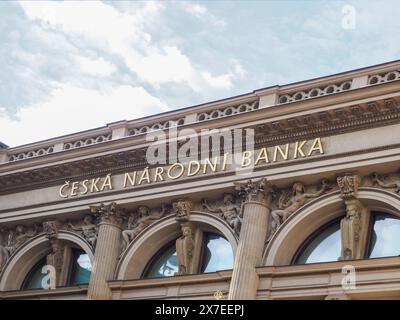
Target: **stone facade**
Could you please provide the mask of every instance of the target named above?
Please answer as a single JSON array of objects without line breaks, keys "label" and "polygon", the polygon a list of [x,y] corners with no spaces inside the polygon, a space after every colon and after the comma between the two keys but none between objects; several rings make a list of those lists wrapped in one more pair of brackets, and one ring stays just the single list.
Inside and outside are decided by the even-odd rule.
[{"label": "stone facade", "polygon": [[[293,84],[259,90],[240,96],[137,120],[113,123],[102,128],[16,148],[0,147],[0,299],[172,299],[213,299],[215,291],[220,291],[223,299],[352,299],[400,298],[399,273],[400,258],[391,256],[378,259],[367,259],[373,212],[377,211],[400,217],[400,140],[395,133],[400,131],[400,61],[384,64]],[[208,164],[199,164],[200,175],[179,174],[182,164],[175,164],[174,170],[148,165],[146,133],[172,129],[177,131],[190,128],[198,132],[203,129],[240,128],[254,130],[253,157],[247,156],[256,164],[249,171],[236,171],[230,166],[215,168],[211,158]],[[335,261],[315,264],[294,264],[295,260],[304,244],[325,225],[335,220],[340,221],[340,253]],[[222,235],[229,243],[235,255],[232,269],[202,274],[200,257],[207,232]],[[176,248],[177,269],[175,276],[160,278],[143,278],[148,266],[160,250],[170,243]],[[91,276],[88,284],[70,285],[70,261],[75,249],[84,250],[91,262]],[[24,290],[24,284],[33,267],[43,260],[56,271],[52,288]],[[350,265],[355,268],[358,281],[356,288],[346,289],[343,285],[343,268]],[[222,156],[225,150],[220,145],[216,151]]]}]

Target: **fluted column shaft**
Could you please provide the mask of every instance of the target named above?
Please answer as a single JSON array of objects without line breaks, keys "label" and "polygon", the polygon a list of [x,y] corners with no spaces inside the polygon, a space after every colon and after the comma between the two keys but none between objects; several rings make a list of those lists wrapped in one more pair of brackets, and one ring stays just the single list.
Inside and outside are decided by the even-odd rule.
[{"label": "fluted column shaft", "polygon": [[268,228],[270,208],[269,209],[270,199],[269,192],[266,188],[266,179],[259,182],[262,186],[247,198],[249,199],[244,203],[242,208],[243,212],[243,217],[238,246],[235,258],[234,266],[228,299],[235,300],[255,299],[259,283],[259,279],[255,268],[261,264],[264,247]]},{"label": "fluted column shaft", "polygon": [[100,217],[101,221],[99,225],[99,228],[95,251],[91,277],[88,292],[88,299],[97,300],[106,300],[111,299],[112,294],[107,283],[108,280],[113,280],[116,267],[121,246],[121,232],[122,218],[118,212],[115,211],[104,214],[100,211]]}]

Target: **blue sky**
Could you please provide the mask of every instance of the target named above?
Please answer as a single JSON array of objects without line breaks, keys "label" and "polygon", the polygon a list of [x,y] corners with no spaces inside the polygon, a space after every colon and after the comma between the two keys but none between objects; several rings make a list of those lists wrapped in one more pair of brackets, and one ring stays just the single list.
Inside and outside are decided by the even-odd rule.
[{"label": "blue sky", "polygon": [[[132,119],[240,94],[271,85],[289,83],[398,59],[400,55],[400,5],[399,1],[315,1],[168,1],[122,2],[102,1],[78,2],[73,1],[39,2],[0,2],[0,140],[11,146],[15,146],[104,125],[114,121]],[[355,9],[355,28],[344,28],[342,21],[346,18],[345,5]]]}]

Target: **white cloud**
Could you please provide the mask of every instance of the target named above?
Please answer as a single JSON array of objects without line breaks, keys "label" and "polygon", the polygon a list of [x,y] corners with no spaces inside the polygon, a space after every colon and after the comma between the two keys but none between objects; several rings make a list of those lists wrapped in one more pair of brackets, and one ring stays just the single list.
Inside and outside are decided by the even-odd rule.
[{"label": "white cloud", "polygon": [[206,82],[210,85],[215,88],[222,88],[227,89],[231,87],[232,85],[233,74],[227,74],[216,76],[212,76],[209,72],[205,71],[206,72],[202,72],[202,76]]},{"label": "white cloud", "polygon": [[184,2],[182,4],[185,10],[188,12],[197,16],[200,16],[206,14],[208,11],[206,7],[202,5],[196,3]]},{"label": "white cloud", "polygon": [[53,91],[47,102],[26,107],[19,110],[12,120],[4,114],[0,114],[0,136],[3,142],[9,145],[14,146],[27,143],[102,126],[108,123],[125,119],[129,120],[147,115],[151,113],[157,113],[169,110],[164,103],[152,96],[142,87],[120,86],[105,92],[99,93],[98,91],[79,88],[68,85],[63,85]]},{"label": "white cloud", "polygon": [[76,56],[76,59],[80,67],[82,72],[92,75],[107,76],[111,75],[116,69],[115,65],[109,62],[102,58],[94,59],[92,59],[80,56]]}]

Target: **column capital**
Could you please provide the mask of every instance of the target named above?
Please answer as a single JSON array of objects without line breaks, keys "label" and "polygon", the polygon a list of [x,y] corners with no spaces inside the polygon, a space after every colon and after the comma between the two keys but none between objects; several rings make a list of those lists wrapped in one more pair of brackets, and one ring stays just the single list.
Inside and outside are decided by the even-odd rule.
[{"label": "column capital", "polygon": [[245,202],[257,202],[269,206],[271,202],[272,198],[273,190],[266,178],[262,178],[262,179],[254,181],[255,180],[249,180],[246,182],[234,182],[236,192],[238,192],[240,196],[244,197]]},{"label": "column capital", "polygon": [[114,202],[111,203],[106,205],[107,204],[102,203],[98,206],[90,206],[90,208],[92,213],[100,218],[100,224],[110,224],[115,226],[121,228],[123,221],[123,217],[125,213],[124,209],[120,207]]}]

